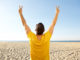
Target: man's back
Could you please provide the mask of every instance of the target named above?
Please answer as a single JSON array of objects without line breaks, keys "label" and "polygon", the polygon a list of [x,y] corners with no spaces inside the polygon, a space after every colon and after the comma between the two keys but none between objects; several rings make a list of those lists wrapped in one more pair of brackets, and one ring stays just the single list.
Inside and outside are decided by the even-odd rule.
[{"label": "man's back", "polygon": [[30,47],[30,54],[31,60],[49,60],[49,47],[50,41],[49,43],[51,36],[51,34],[48,30],[45,34],[44,33],[39,41],[37,37],[33,32],[29,32],[28,35],[27,35],[30,40],[29,39]]},{"label": "man's back", "polygon": [[36,26],[36,29],[35,30],[37,35],[42,35],[43,33],[43,35],[40,40],[39,40],[35,34],[31,32],[31,30],[27,24],[23,16],[22,11],[22,6],[19,7],[19,12],[21,19],[22,22],[24,27],[25,27],[26,33],[28,36],[29,39],[30,37],[29,43],[30,41],[30,53],[31,57],[30,55],[31,59],[32,60],[49,60],[49,46],[50,42],[49,41],[53,32],[55,25],[56,24],[59,13],[59,7],[56,8],[56,14],[54,18],[50,27],[46,33],[44,35],[43,32],[45,31],[44,26],[42,23],[38,23]]}]

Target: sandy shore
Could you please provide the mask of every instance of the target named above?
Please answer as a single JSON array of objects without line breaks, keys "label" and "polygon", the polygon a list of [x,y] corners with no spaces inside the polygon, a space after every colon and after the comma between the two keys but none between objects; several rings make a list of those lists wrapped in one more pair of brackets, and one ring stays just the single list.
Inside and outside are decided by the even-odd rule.
[{"label": "sandy shore", "polygon": [[[80,60],[80,42],[51,42],[50,47],[50,60]],[[30,50],[29,43],[27,42],[0,42],[0,60],[29,60],[30,58]]]}]

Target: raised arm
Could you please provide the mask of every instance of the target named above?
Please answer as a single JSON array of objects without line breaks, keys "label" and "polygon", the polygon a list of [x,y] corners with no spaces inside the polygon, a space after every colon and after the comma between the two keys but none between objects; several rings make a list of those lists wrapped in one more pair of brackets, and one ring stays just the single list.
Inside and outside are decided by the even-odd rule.
[{"label": "raised arm", "polygon": [[21,18],[22,23],[25,28],[27,34],[31,31],[28,25],[27,25],[22,13],[22,6],[19,6],[19,14]]},{"label": "raised arm", "polygon": [[55,25],[56,24],[59,13],[59,8],[57,6],[56,10],[56,14],[54,19],[53,20],[51,25],[49,29],[49,31],[52,35]]}]

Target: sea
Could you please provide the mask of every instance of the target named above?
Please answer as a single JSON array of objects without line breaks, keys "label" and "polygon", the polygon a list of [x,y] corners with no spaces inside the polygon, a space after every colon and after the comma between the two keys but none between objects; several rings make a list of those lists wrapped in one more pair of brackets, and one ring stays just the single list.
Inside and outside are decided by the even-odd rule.
[{"label": "sea", "polygon": [[[80,42],[80,40],[50,40],[50,42]],[[0,42],[29,42],[29,40],[0,40]]]}]

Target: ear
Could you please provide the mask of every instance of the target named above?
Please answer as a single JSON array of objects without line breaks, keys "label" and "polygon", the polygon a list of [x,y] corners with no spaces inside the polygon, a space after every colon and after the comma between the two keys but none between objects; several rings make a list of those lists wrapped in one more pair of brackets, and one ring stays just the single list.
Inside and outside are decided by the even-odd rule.
[{"label": "ear", "polygon": [[44,31],[45,33],[45,29],[44,27]]},{"label": "ear", "polygon": [[36,23],[35,31],[36,31],[37,25]]},{"label": "ear", "polygon": [[36,32],[36,29],[35,30]]}]

